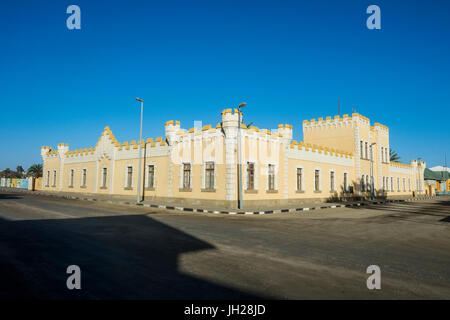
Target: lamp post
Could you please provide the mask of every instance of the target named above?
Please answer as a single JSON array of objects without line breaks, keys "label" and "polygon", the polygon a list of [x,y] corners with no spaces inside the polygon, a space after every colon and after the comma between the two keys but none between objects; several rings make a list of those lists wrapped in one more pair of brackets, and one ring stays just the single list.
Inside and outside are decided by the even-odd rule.
[{"label": "lamp post", "polygon": [[370,161],[371,179],[371,199],[374,200],[374,176],[373,159],[373,154],[374,154],[373,150],[373,146],[377,144],[375,143],[371,143],[370,148],[370,153],[371,153],[370,157]]},{"label": "lamp post", "polygon": [[141,203],[141,196],[140,192],[141,186],[141,168],[142,148],[142,134],[143,114],[143,99],[137,98],[135,99],[140,102],[141,102],[141,108],[140,127],[140,134],[138,150],[139,155],[138,158],[139,165],[138,166],[138,175],[137,194],[137,203]]},{"label": "lamp post", "polygon": [[238,117],[239,121],[238,126],[238,136],[237,134],[238,142],[238,167],[239,183],[238,181],[239,187],[238,204],[238,208],[241,209],[243,208],[242,201],[243,195],[242,180],[242,176],[241,145],[241,108],[245,107],[248,103],[243,102],[239,104],[238,109]]},{"label": "lamp post", "polygon": [[420,163],[421,157],[418,157],[417,162],[417,190],[419,195],[421,194],[421,190],[420,175],[419,165]]}]

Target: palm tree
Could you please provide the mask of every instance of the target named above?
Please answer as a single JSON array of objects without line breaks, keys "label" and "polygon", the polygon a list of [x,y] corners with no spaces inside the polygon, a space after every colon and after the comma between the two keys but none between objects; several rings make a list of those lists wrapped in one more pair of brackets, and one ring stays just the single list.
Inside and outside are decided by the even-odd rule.
[{"label": "palm tree", "polygon": [[394,162],[399,160],[400,158],[400,157],[394,150],[390,148],[389,150],[390,160],[390,161],[394,161]]},{"label": "palm tree", "polygon": [[42,177],[43,168],[42,164],[34,164],[30,166],[30,167],[27,171],[27,173],[35,178]]},{"label": "palm tree", "polygon": [[24,172],[24,170],[22,166],[20,165],[16,167],[16,171],[19,176],[22,177]]}]

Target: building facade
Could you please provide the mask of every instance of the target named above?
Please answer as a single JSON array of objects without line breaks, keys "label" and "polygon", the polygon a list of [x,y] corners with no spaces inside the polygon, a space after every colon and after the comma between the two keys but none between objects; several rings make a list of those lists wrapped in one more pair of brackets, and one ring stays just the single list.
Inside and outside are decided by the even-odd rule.
[{"label": "building facade", "polygon": [[164,137],[119,143],[108,126],[104,129],[95,147],[69,151],[68,144],[60,143],[56,149],[42,146],[41,153],[44,162],[42,189],[51,191],[75,192],[118,195],[136,195],[139,163],[139,143],[142,148],[142,183],[145,200],[155,200],[177,204],[209,204],[235,208],[239,195],[238,151],[240,146],[243,196],[244,206],[258,206],[289,205],[311,200],[323,201],[359,197],[369,197],[373,194],[378,197],[404,197],[424,193],[423,173],[426,163],[413,160],[408,164],[389,162],[389,129],[378,122],[371,125],[369,119],[359,114],[321,118],[303,121],[303,141],[293,140],[293,126],[281,123],[275,131],[252,126],[248,129],[243,123],[239,124],[238,109],[224,109],[221,114],[221,120],[216,126],[206,125],[201,128],[182,129],[179,121],[166,121]]}]

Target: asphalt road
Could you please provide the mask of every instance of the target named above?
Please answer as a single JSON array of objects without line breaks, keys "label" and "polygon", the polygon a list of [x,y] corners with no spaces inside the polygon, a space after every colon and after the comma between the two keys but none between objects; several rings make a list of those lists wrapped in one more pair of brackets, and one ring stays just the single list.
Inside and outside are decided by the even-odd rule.
[{"label": "asphalt road", "polygon": [[[153,209],[3,192],[0,197],[0,299],[268,299],[450,299],[450,198],[396,204],[376,205],[369,208],[345,208],[267,215],[224,215],[163,211]],[[77,264],[81,270],[81,290],[68,290],[66,267]],[[368,290],[366,267],[377,264],[381,270],[381,290]]]}]

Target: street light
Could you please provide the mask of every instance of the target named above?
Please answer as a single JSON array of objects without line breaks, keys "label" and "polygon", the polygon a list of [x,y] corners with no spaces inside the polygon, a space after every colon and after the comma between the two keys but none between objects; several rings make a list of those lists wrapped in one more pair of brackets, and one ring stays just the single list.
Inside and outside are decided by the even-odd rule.
[{"label": "street light", "polygon": [[140,203],[141,201],[141,196],[140,192],[141,186],[141,167],[142,147],[142,134],[143,114],[143,99],[137,98],[135,99],[140,102],[141,102],[141,109],[140,126],[140,130],[139,147],[138,145],[139,151],[138,150],[139,154],[138,160],[139,162],[138,169],[138,176],[137,195],[137,203]]},{"label": "street light", "polygon": [[420,161],[423,158],[419,157],[418,156],[417,163],[417,189],[419,196],[421,193],[421,191],[422,187],[421,189],[420,173],[419,167]]},{"label": "street light", "polygon": [[370,154],[371,160],[370,164],[371,176],[371,199],[374,200],[374,177],[373,158],[373,146],[377,144],[375,143],[371,143],[370,148],[371,156]]},{"label": "street light", "polygon": [[239,191],[238,204],[238,208],[241,209],[243,208],[242,201],[243,196],[242,183],[242,178],[241,149],[241,113],[240,109],[246,106],[248,104],[244,102],[243,102],[239,104],[238,109],[238,117],[239,121],[238,126],[238,153],[239,183]]}]

